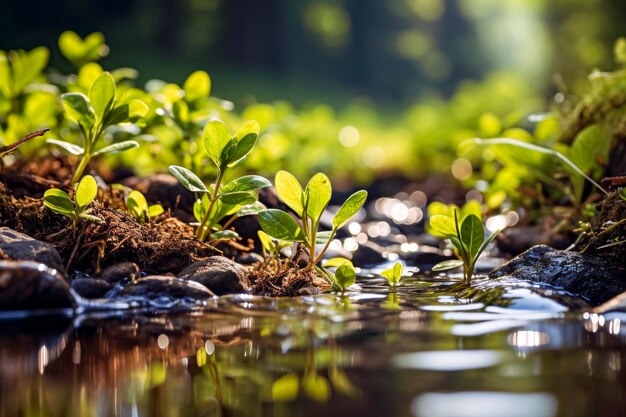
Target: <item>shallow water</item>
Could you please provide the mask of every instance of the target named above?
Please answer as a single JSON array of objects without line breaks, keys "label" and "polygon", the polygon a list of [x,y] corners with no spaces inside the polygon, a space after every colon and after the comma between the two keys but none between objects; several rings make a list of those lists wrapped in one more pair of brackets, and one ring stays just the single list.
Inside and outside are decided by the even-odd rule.
[{"label": "shallow water", "polygon": [[284,299],[226,295],[203,306],[176,312],[156,307],[141,310],[92,312],[79,315],[41,316],[18,320],[0,320],[0,416],[414,416],[418,417],[565,416],[626,416],[626,314],[614,313],[601,316],[582,312],[585,302],[548,287],[506,288],[496,287],[476,293],[451,282],[411,278],[392,293],[383,280],[365,273],[357,289],[343,296],[332,294]]}]

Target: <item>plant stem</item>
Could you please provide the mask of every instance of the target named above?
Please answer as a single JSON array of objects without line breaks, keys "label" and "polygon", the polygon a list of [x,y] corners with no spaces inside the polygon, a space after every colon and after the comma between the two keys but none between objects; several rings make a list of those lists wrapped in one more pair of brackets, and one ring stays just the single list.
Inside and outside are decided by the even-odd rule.
[{"label": "plant stem", "polygon": [[218,174],[214,186],[214,191],[212,197],[211,197],[209,206],[196,233],[196,238],[201,241],[205,241],[210,234],[208,229],[206,226],[211,216],[213,208],[219,196],[219,189],[223,176],[223,170],[218,168]]},{"label": "plant stem", "polygon": [[317,256],[314,260],[313,263],[318,264],[316,263],[320,262],[323,255],[328,248],[336,233],[337,229],[333,228],[333,229],[329,238],[325,245]]},{"label": "plant stem", "polygon": [[85,153],[78,166],[77,167],[75,172],[72,178],[72,184],[75,184],[79,182],[86,167],[88,163],[91,158],[91,155],[87,153],[87,150],[85,150]]}]

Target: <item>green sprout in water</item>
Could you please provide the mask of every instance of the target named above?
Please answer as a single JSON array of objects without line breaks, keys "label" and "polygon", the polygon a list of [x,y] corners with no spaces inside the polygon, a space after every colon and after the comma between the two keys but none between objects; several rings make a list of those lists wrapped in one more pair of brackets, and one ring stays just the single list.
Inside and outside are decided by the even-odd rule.
[{"label": "green sprout in water", "polygon": [[[287,213],[277,209],[269,209],[259,212],[259,221],[263,230],[270,236],[279,241],[295,242],[303,245],[309,256],[309,263],[304,270],[309,271],[315,269],[331,283],[335,289],[344,290],[356,275],[354,268],[347,260],[340,265],[334,265],[337,269],[334,276],[324,269],[316,266],[321,260],[338,230],[346,224],[363,206],[367,197],[367,192],[363,190],[357,191],[346,200],[335,215],[332,221],[332,230],[324,232],[318,230],[322,214],[328,205],[332,195],[332,188],[329,178],[321,173],[315,174],[304,189],[293,175],[285,171],[279,171],[275,178],[275,185],[278,195],[286,205],[292,209],[301,220],[300,225]],[[323,245],[322,249],[316,253],[316,245]]]},{"label": "green sprout in water", "polygon": [[394,266],[381,272],[381,275],[387,279],[391,287],[395,287],[399,284],[402,277],[403,271],[403,267],[402,263],[398,262],[394,264]]},{"label": "green sprout in water", "polygon": [[[212,120],[206,124],[204,131],[204,147],[210,158],[218,169],[217,176],[213,184],[207,187],[198,176],[186,168],[173,165],[169,167],[170,171],[184,187],[193,192],[201,194],[194,205],[194,216],[199,221],[199,226],[196,232],[196,238],[201,241],[205,241],[209,238],[215,239],[229,239],[237,237],[236,233],[226,230],[235,218],[247,215],[255,214],[264,208],[257,200],[256,190],[270,186],[270,182],[261,176],[249,175],[240,177],[222,185],[226,171],[237,164],[251,151],[257,140],[260,128],[256,121],[246,121],[233,137],[224,122],[217,120]],[[226,224],[220,225],[219,222],[227,216],[232,216]]]},{"label": "green sprout in water", "polygon": [[80,180],[87,165],[92,158],[99,155],[110,154],[124,151],[140,146],[136,141],[129,140],[116,143],[96,149],[104,131],[107,127],[121,123],[134,122],[145,116],[149,109],[145,103],[137,99],[116,99],[116,86],[112,75],[108,72],[103,72],[95,80],[91,86],[87,95],[77,92],[72,92],[61,95],[63,105],[70,118],[74,120],[78,125],[83,137],[83,147],[64,141],[49,138],[46,142],[55,145],[74,155],[82,157],[72,179],[72,185]]},{"label": "green sprout in water", "polygon": [[75,234],[77,225],[79,221],[83,220],[100,222],[101,219],[91,214],[91,209],[87,207],[92,203],[97,194],[98,188],[96,181],[91,175],[85,175],[75,188],[74,202],[65,191],[54,188],[48,190],[44,193],[43,200],[43,204],[55,213],[63,215],[73,220],[73,233]]},{"label": "green sprout in water", "polygon": [[476,203],[468,203],[460,210],[454,205],[446,206],[440,203],[432,210],[429,206],[429,212],[439,211],[440,214],[431,215],[427,231],[434,236],[450,240],[455,249],[455,253],[459,259],[444,261],[434,266],[432,270],[438,272],[456,268],[462,266],[465,283],[470,283],[476,261],[482,253],[495,238],[499,230],[494,231],[490,236],[485,239],[485,234],[481,218],[480,205]]}]

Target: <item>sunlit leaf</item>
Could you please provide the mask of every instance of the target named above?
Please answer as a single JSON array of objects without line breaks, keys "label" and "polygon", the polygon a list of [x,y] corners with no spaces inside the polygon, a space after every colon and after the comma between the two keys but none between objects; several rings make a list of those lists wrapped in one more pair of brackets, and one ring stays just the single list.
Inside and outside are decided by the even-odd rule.
[{"label": "sunlit leaf", "polygon": [[65,109],[71,118],[82,126],[85,130],[89,130],[93,125],[95,121],[95,113],[89,102],[89,100],[83,93],[66,93],[61,95],[62,102]]},{"label": "sunlit leaf", "polygon": [[330,398],[330,385],[326,379],[326,378],[314,373],[311,373],[303,377],[302,382],[302,387],[307,396],[311,399],[318,402],[327,402]]},{"label": "sunlit leaf", "polygon": [[367,198],[368,193],[364,190],[360,190],[350,196],[343,204],[336,214],[333,219],[333,226],[337,229],[343,227],[361,208],[364,204]]},{"label": "sunlit leaf", "polygon": [[100,121],[103,120],[106,113],[112,106],[116,90],[115,82],[112,76],[109,72],[103,72],[93,83],[89,91],[89,101]]},{"label": "sunlit leaf", "polygon": [[219,168],[226,162],[221,160],[222,151],[231,139],[231,135],[227,126],[221,120],[212,120],[205,125],[203,137],[204,141],[204,147],[212,160]]},{"label": "sunlit leaf", "polygon": [[211,236],[211,240],[224,239],[237,239],[239,235],[235,232],[231,230],[220,230],[222,231],[217,231],[212,233]]},{"label": "sunlit leaf", "polygon": [[150,205],[147,210],[148,214],[148,217],[152,218],[164,213],[164,209],[162,205],[158,204],[154,204],[156,205]]},{"label": "sunlit leaf", "polygon": [[203,192],[207,194],[208,190],[202,181],[193,173],[189,170],[183,167],[173,165],[168,168],[171,173],[184,187],[193,192]]},{"label": "sunlit leaf", "polygon": [[307,208],[307,213],[314,221],[318,221],[327,205],[330,201],[332,193],[332,187],[329,179],[324,173],[316,173],[310,180],[306,187],[305,191],[308,195],[309,198]]},{"label": "sunlit leaf", "polygon": [[145,212],[148,208],[148,204],[144,196],[141,192],[137,191],[132,191],[127,198],[127,208],[135,218],[142,218]]},{"label": "sunlit leaf", "polygon": [[75,192],[75,201],[78,207],[82,209],[90,204],[95,198],[97,194],[98,188],[97,182],[93,176],[89,175],[85,175],[79,182]]},{"label": "sunlit leaf", "polygon": [[432,271],[437,272],[444,271],[452,269],[457,268],[463,265],[463,261],[458,259],[453,259],[455,260],[449,260],[441,262],[432,267]]},{"label": "sunlit leaf", "polygon": [[204,99],[208,97],[210,93],[211,87],[211,80],[209,76],[206,72],[202,71],[194,71],[185,81],[183,85],[183,89],[185,93],[185,98],[188,102],[192,102],[200,99]]},{"label": "sunlit leaf", "polygon": [[247,176],[243,176],[231,181],[222,187],[221,192],[226,193],[237,191],[250,191],[259,189],[271,186],[271,182],[263,177],[256,175],[249,175]]},{"label": "sunlit leaf", "polygon": [[77,145],[67,142],[54,139],[47,139],[46,142],[47,143],[61,147],[63,149],[69,153],[78,156],[84,154],[84,149],[81,147]]},{"label": "sunlit leaf", "polygon": [[281,170],[276,173],[275,180],[275,186],[280,199],[289,207],[300,216],[302,216],[304,210],[302,201],[303,191],[301,186],[297,179],[293,175],[286,171]]},{"label": "sunlit leaf", "polygon": [[342,291],[349,286],[354,284],[356,281],[356,272],[353,266],[347,263],[344,263],[337,267],[335,274],[335,278],[337,283],[340,287]]},{"label": "sunlit leaf", "polygon": [[254,203],[258,199],[255,193],[251,191],[236,191],[234,192],[226,193],[221,195],[220,199],[224,204],[233,205],[245,205]]},{"label": "sunlit leaf", "polygon": [[69,196],[65,191],[55,188],[51,188],[44,193],[43,200],[44,205],[56,213],[68,216],[74,218],[74,206]]},{"label": "sunlit leaf", "polygon": [[300,241],[304,241],[303,231],[297,223],[288,213],[275,209],[268,209],[259,213],[259,221],[262,228],[268,235],[275,239],[280,240],[296,242]]},{"label": "sunlit leaf", "polygon": [[299,384],[299,377],[295,374],[288,374],[281,377],[275,381],[272,385],[271,393],[273,401],[278,402],[286,402],[293,401],[298,398]]},{"label": "sunlit leaf", "polygon": [[128,140],[121,142],[112,144],[104,147],[97,151],[93,153],[93,156],[118,153],[135,148],[139,147],[139,143],[133,140]]},{"label": "sunlit leaf", "polygon": [[460,238],[465,247],[469,252],[470,260],[474,260],[476,257],[484,239],[484,229],[481,220],[472,213],[463,220],[460,229]]},{"label": "sunlit leaf", "polygon": [[453,218],[445,215],[435,215],[430,218],[429,223],[431,230],[428,232],[438,237],[449,238],[456,235],[456,230]]}]

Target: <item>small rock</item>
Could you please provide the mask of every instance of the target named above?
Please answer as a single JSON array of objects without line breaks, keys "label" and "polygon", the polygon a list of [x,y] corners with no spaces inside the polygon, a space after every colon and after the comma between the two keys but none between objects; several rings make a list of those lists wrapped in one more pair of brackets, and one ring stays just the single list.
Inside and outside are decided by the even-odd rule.
[{"label": "small rock", "polygon": [[240,255],[237,259],[237,263],[244,265],[252,265],[261,262],[263,262],[264,258],[259,254],[252,252],[247,252],[249,253],[244,253]]},{"label": "small rock", "polygon": [[101,279],[93,278],[81,278],[73,281],[71,285],[72,289],[81,296],[88,299],[101,298],[109,291],[112,289],[113,285],[106,281]]},{"label": "small rock", "polygon": [[213,256],[204,260],[194,263],[180,272],[177,276],[181,279],[195,281],[205,286],[218,295],[245,292],[247,287],[246,278],[246,269],[242,266],[222,256]]},{"label": "small rock", "polygon": [[133,262],[121,262],[105,268],[98,276],[99,279],[109,283],[114,284],[119,282],[127,278],[136,279],[140,277],[140,269],[138,265]]},{"label": "small rock", "polygon": [[125,287],[120,293],[120,295],[137,296],[153,299],[165,296],[177,299],[186,298],[190,298],[198,300],[210,298],[216,295],[203,285],[193,281],[167,276],[146,276]]},{"label": "small rock", "polygon": [[37,309],[70,308],[74,307],[75,303],[68,284],[57,270],[40,263],[29,261],[0,261],[0,310],[6,311],[11,310],[30,310]]},{"label": "small rock", "polygon": [[592,305],[598,305],[607,301],[616,295],[626,291],[626,285],[625,272],[597,257],[570,251],[557,250],[547,246],[540,245],[532,248],[513,259],[506,264],[496,269],[489,274],[489,278],[511,277],[528,282],[543,283],[562,288],[570,292],[588,299]]},{"label": "small rock", "polygon": [[559,249],[566,249],[573,241],[572,237],[550,231],[545,226],[539,225],[534,226],[521,226],[506,228],[499,233],[496,238],[496,242],[499,249],[503,252],[513,256],[517,255],[527,250],[536,245],[545,245]]},{"label": "small rock", "polygon": [[353,253],[352,261],[355,266],[363,267],[363,266],[380,264],[385,261],[383,254],[384,248],[372,242],[368,242],[359,245],[358,249]]},{"label": "small rock", "polygon": [[40,263],[54,269],[59,273],[67,280],[69,278],[65,269],[61,258],[57,250],[50,244],[34,239],[29,236],[6,227],[0,227],[0,250],[14,260],[23,261],[32,261]]}]

